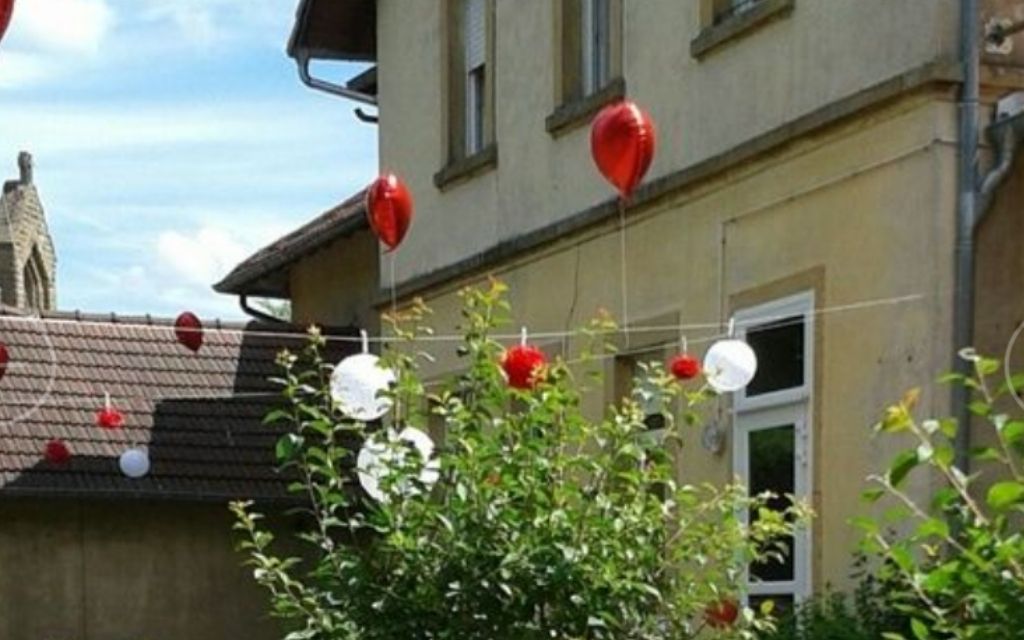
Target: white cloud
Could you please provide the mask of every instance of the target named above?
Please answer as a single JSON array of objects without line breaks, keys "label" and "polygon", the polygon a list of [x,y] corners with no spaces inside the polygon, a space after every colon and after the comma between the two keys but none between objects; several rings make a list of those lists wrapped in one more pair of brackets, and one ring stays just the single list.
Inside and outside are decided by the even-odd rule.
[{"label": "white cloud", "polygon": [[32,50],[68,53],[97,53],[114,24],[115,13],[105,0],[29,0],[17,3],[11,27],[12,36]]},{"label": "white cloud", "polygon": [[247,256],[249,250],[226,230],[210,226],[206,226],[191,234],[174,231],[165,231],[160,234],[157,241],[157,252],[163,266],[189,283],[206,287],[220,278]]},{"label": "white cloud", "polygon": [[54,73],[54,64],[47,56],[19,51],[4,51],[2,55],[2,63],[0,63],[0,89],[15,88],[37,83]]}]

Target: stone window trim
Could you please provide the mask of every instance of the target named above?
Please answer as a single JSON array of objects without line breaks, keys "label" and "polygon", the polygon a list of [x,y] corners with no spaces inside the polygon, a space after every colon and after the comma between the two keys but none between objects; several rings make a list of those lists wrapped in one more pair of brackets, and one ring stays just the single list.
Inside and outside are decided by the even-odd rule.
[{"label": "stone window trim", "polygon": [[498,164],[498,149],[497,144],[492,142],[473,155],[459,158],[449,162],[440,170],[434,174],[433,181],[436,188],[443,191],[459,183],[496,168]]},{"label": "stone window trim", "polygon": [[624,78],[620,76],[613,79],[603,88],[588,96],[561,104],[545,120],[545,128],[552,136],[557,137],[567,133],[589,122],[603,107],[623,99],[626,95],[626,83]]},{"label": "stone window trim", "polygon": [[777,19],[789,16],[795,8],[796,0],[761,0],[742,12],[734,14],[719,22],[715,23],[713,10],[716,0],[704,0],[705,4],[702,13],[702,30],[690,43],[691,56],[699,60],[718,48],[738,38],[743,37],[763,26]]}]

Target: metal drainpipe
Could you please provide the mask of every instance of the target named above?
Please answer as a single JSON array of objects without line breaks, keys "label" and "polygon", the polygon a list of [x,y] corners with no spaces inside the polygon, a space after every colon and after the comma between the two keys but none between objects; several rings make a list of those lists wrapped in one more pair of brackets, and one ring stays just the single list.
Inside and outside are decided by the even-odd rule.
[{"label": "metal drainpipe", "polygon": [[351,89],[342,85],[312,77],[310,70],[310,57],[304,54],[297,57],[296,61],[300,78],[305,85],[311,88],[358,102],[377,107],[378,102],[375,96]]},{"label": "metal drainpipe", "polygon": [[239,304],[242,310],[251,317],[257,320],[273,324],[289,324],[289,323],[281,319],[261,311],[252,307],[248,304],[248,296],[243,294],[239,296]]},{"label": "metal drainpipe", "polygon": [[[960,43],[963,78],[959,104],[958,195],[956,229],[953,333],[953,370],[964,375],[971,374],[970,364],[958,356],[959,351],[973,344],[974,285],[974,243],[978,177],[977,158],[979,135],[979,102],[980,98],[979,71],[980,58],[978,0],[961,0]],[[964,473],[968,473],[970,441],[968,399],[968,390],[960,384],[952,388],[952,408],[959,425],[955,441],[955,463]]]}]

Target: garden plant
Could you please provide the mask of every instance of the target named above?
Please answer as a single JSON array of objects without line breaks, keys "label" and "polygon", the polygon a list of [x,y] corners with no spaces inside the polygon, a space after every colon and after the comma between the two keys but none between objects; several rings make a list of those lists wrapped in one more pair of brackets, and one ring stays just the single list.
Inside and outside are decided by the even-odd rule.
[{"label": "garden plant", "polygon": [[[380,424],[354,421],[341,414],[328,386],[332,365],[322,360],[323,337],[314,330],[307,348],[280,356],[283,406],[266,419],[288,430],[277,446],[283,469],[295,477],[292,489],[305,499],[309,526],[299,533],[306,550],[284,557],[273,529],[250,503],[233,504],[242,547],[257,582],[269,591],[273,614],[285,620],[288,640],[529,639],[612,639],[753,638],[770,627],[769,612],[738,607],[740,589],[751,561],[773,562],[787,551],[783,542],[807,515],[798,503],[783,512],[768,509],[769,495],[750,497],[742,486],[689,485],[679,482],[670,451],[677,447],[681,431],[699,422],[700,405],[714,395],[696,380],[684,387],[657,362],[641,368],[646,383],[595,420],[584,411],[582,399],[604,366],[612,325],[602,319],[581,333],[590,347],[570,363],[560,359],[538,369],[528,385],[510,385],[501,365],[505,347],[492,336],[510,314],[503,285],[494,281],[488,287],[463,291],[462,370],[438,387],[426,388],[419,369],[430,356],[419,351],[429,333],[422,304],[388,319],[398,343],[386,348],[382,362],[396,373],[391,414]],[[381,500],[374,500],[359,488],[355,456],[366,438],[379,438],[393,448],[390,467],[380,479]],[[441,441],[431,462],[383,435],[412,427],[428,432],[432,422]],[[661,405],[670,444],[646,438],[643,406]]]}]

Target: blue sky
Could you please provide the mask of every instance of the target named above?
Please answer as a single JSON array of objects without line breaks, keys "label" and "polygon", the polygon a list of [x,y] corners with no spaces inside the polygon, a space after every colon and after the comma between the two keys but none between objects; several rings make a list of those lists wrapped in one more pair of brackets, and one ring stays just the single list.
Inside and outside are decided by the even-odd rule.
[{"label": "blue sky", "polygon": [[[209,286],[250,253],[355,192],[373,178],[376,168],[376,129],[354,119],[351,103],[304,88],[285,50],[297,0],[16,0],[13,22],[0,47],[0,180],[16,176],[16,152],[26,148],[35,156],[36,178],[58,251],[58,303],[62,309],[174,315],[187,308],[203,316],[240,317],[235,298],[213,293]],[[354,75],[361,68],[339,64],[338,78]]]}]

